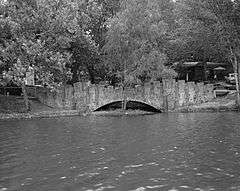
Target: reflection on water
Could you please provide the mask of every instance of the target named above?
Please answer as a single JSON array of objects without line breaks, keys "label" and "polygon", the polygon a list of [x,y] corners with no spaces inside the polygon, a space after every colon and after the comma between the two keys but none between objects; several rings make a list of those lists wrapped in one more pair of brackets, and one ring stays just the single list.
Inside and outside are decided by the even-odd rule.
[{"label": "reflection on water", "polygon": [[121,191],[129,190],[133,191],[154,190],[178,191],[187,190],[205,191],[216,190],[224,191],[233,190],[240,190],[240,119],[238,113],[196,113],[194,114],[163,114],[140,116],[133,116],[105,117],[101,116],[79,117],[47,119],[23,121],[16,121],[0,122],[0,191],[8,190],[15,191],[21,190],[25,191],[102,191],[108,190]]}]

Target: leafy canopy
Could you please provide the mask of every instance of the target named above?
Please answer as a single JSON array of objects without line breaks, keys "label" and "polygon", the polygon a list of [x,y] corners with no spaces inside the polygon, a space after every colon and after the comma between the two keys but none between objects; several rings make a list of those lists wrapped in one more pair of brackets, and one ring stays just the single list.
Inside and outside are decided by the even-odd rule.
[{"label": "leafy canopy", "polygon": [[106,42],[104,48],[104,52],[106,56],[106,62],[111,68],[113,72],[120,74],[121,77],[131,81],[141,80],[143,82],[150,79],[156,79],[163,76],[165,72],[174,75],[174,72],[164,66],[167,60],[167,57],[163,50],[163,45],[168,35],[168,25],[164,19],[164,10],[163,1],[151,0],[153,1],[143,0],[128,0],[123,2],[121,11],[107,23],[109,29],[107,33]]},{"label": "leafy canopy", "polygon": [[86,32],[88,20],[84,14],[81,14],[81,3],[78,1],[70,1],[64,0],[60,1],[56,0],[36,0],[34,6],[29,6],[33,4],[26,4],[26,1],[12,1],[7,2],[4,8],[4,12],[0,20],[0,27],[3,32],[0,37],[1,49],[0,57],[1,63],[5,70],[10,71],[14,76],[19,74],[14,73],[16,64],[22,66],[27,71],[30,66],[34,67],[39,80],[49,85],[53,85],[60,84],[68,79],[68,67],[71,66],[72,60],[72,53],[69,49],[74,41],[83,41],[88,46],[90,43],[89,37]]}]

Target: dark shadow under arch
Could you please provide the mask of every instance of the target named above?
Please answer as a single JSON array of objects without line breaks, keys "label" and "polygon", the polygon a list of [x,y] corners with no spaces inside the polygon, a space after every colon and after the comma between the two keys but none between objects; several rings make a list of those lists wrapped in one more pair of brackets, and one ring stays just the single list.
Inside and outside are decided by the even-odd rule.
[{"label": "dark shadow under arch", "polygon": [[[162,111],[148,104],[138,101],[133,101],[129,100],[126,105],[126,109],[129,110],[141,110],[145,111],[152,112],[160,113]],[[115,101],[110,103],[109,103],[100,107],[93,111],[106,111],[120,109],[122,108],[122,101]]]}]

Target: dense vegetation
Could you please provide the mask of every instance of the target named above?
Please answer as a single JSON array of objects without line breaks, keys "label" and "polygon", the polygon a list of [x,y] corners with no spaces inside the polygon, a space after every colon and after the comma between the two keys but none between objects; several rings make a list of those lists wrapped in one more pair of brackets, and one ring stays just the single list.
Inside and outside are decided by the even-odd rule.
[{"label": "dense vegetation", "polygon": [[1,83],[13,81],[21,85],[24,91],[24,77],[31,66],[35,69],[37,79],[44,84],[53,87],[63,84],[76,82],[85,78],[96,84],[100,80],[107,80],[111,83],[119,82],[124,86],[133,83],[140,83],[165,77],[177,76],[171,68],[171,64],[180,61],[204,61],[225,62],[232,64],[236,73],[240,70],[238,63],[240,58],[240,2],[236,0],[0,0],[0,71],[3,75]]}]

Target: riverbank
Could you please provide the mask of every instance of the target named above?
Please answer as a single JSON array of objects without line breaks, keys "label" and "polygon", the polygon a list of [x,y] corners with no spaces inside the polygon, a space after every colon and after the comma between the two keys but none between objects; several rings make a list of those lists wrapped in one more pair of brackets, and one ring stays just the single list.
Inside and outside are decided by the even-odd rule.
[{"label": "riverbank", "polygon": [[91,115],[102,116],[121,116],[126,115],[130,116],[135,115],[150,115],[155,113],[153,112],[144,111],[138,110],[128,110],[124,111],[120,110],[108,111],[101,111],[89,113],[83,113],[77,110],[62,110],[58,111],[54,110],[56,111],[43,111],[39,112],[19,113],[0,113],[0,120],[4,120],[19,119],[17,120],[26,119],[45,118],[61,117],[74,116],[85,116],[91,114]]},{"label": "riverbank", "polygon": [[[14,98],[5,98],[4,99],[2,95],[0,105],[0,120],[22,119],[45,118],[54,117],[73,116],[88,115],[85,113],[83,113],[77,110],[64,110],[52,108],[35,101],[31,101],[32,110],[30,112],[26,112],[23,105],[22,100]],[[199,105],[194,105],[182,107],[170,112],[179,112],[183,113],[192,112],[212,112],[235,111],[239,111],[235,103],[235,95],[228,95],[228,96],[217,98],[210,102],[198,104]],[[137,110],[128,110],[124,112],[117,110],[113,111],[107,111],[95,112],[91,114],[98,115],[108,116],[131,115],[141,115],[152,114],[152,112],[141,111]]]},{"label": "riverbank", "polygon": [[53,117],[70,116],[75,116],[80,115],[79,111],[75,110],[64,110],[50,107],[45,105],[34,99],[30,100],[29,99],[30,103],[31,111],[27,111],[23,100],[21,97],[13,96],[4,96],[0,95],[0,120],[21,119],[43,118]]},{"label": "riverbank", "polygon": [[215,112],[232,111],[239,111],[239,109],[236,104],[236,96],[235,94],[231,94],[223,97],[219,97],[214,99],[210,102],[198,104],[199,105],[194,105],[182,107],[176,110],[175,112]]},{"label": "riverbank", "polygon": [[73,116],[78,116],[82,114],[78,112],[80,111],[74,110],[62,110],[60,111],[43,111],[39,112],[19,113],[0,113],[0,120],[4,120],[19,119],[25,119],[42,118],[56,117]]},{"label": "riverbank", "polygon": [[191,112],[216,112],[233,111],[239,111],[235,103],[235,101],[233,101],[226,103],[222,103],[218,101],[211,101],[213,102],[203,103],[198,105],[194,105],[180,108],[173,112],[180,112],[184,113]]}]

